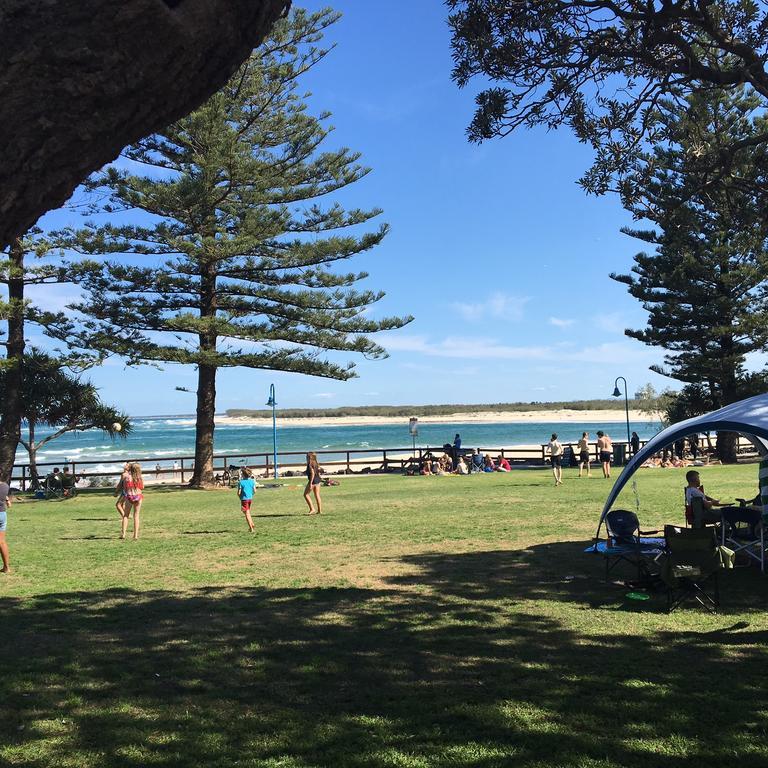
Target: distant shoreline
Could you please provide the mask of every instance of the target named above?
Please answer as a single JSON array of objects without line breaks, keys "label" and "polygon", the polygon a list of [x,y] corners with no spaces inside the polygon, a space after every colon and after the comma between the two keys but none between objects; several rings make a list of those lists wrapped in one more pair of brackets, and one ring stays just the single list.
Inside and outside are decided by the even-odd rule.
[{"label": "distant shoreline", "polygon": [[[461,424],[476,423],[480,424],[533,423],[552,424],[624,422],[626,417],[624,409],[581,410],[571,409],[556,409],[552,410],[514,411],[482,411],[423,416],[418,416],[418,411],[414,412],[421,424]],[[313,427],[382,425],[393,424],[408,424],[407,416],[361,416],[281,417],[278,410],[277,416],[280,426]],[[272,418],[239,416],[217,415],[215,420],[217,425],[272,427]],[[630,410],[629,415],[630,421],[640,421],[644,423],[650,421],[648,415],[638,410]]]}]

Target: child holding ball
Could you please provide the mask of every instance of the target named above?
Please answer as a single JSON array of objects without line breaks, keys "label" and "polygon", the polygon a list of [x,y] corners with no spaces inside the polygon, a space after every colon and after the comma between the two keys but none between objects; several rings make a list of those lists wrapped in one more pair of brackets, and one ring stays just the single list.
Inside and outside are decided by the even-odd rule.
[{"label": "child holding ball", "polygon": [[239,480],[237,493],[241,503],[241,510],[244,515],[249,528],[250,533],[254,533],[254,524],[250,512],[251,505],[255,488],[255,483],[252,472],[249,468],[245,467],[241,469],[241,479]]}]

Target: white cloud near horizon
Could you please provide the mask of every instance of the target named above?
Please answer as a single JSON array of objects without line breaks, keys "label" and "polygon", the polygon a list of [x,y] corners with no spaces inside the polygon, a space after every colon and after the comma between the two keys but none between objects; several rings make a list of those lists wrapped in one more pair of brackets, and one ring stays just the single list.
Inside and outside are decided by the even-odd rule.
[{"label": "white cloud near horizon", "polygon": [[575,323],[575,319],[565,319],[554,317],[549,317],[549,323],[554,326],[560,328],[566,328],[571,326]]},{"label": "white cloud near horizon", "polygon": [[474,303],[456,302],[451,305],[466,321],[478,321],[488,318],[493,318],[516,322],[523,318],[525,307],[532,298],[527,296],[517,296],[496,292],[485,301]]},{"label": "white cloud near horizon", "polygon": [[435,341],[423,335],[410,335],[399,332],[387,332],[378,341],[391,352],[409,352],[431,357],[454,358],[473,360],[524,360],[561,363],[648,363],[656,359],[654,350],[631,341],[611,342],[579,348],[571,344],[517,346],[509,345],[493,338],[458,337],[452,336]]},{"label": "white cloud near horizon", "polygon": [[334,393],[320,392],[321,393],[316,393],[312,396],[316,398],[327,399],[333,398],[336,396]]}]

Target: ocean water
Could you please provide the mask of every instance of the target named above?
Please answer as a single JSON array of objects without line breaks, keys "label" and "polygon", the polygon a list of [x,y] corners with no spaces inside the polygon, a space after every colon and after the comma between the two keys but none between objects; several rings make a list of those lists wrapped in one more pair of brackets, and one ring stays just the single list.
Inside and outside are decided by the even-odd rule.
[{"label": "ocean water", "polygon": [[[192,455],[194,450],[195,419],[189,416],[139,418],[134,420],[134,431],[130,436],[113,440],[98,431],[65,434],[48,444],[38,455],[39,463],[63,464],[67,463],[96,462],[86,467],[92,471],[111,471],[127,458],[150,459],[164,467],[170,467],[175,457]],[[492,448],[547,443],[552,432],[557,432],[562,442],[577,442],[583,431],[588,431],[592,440],[599,428],[617,440],[626,439],[626,422],[599,423],[586,421],[560,424],[550,423],[510,423],[498,424],[464,423],[420,424],[417,446],[434,448],[452,442],[455,432],[461,433],[463,447]],[[358,426],[282,426],[278,420],[277,439],[279,452],[334,451],[343,452],[356,449],[410,448],[412,440],[408,432],[408,423]],[[217,455],[273,453],[272,427],[229,425],[215,427],[215,451]],[[649,438],[659,430],[659,423],[633,422],[630,427],[643,439]],[[19,464],[27,463],[27,452],[20,448],[17,458]],[[38,440],[51,431],[38,428]]]}]

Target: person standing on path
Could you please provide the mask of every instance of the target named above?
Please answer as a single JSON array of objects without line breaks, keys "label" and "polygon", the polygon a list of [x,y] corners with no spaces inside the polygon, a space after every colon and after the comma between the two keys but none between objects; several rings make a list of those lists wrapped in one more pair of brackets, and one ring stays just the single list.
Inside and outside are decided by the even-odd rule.
[{"label": "person standing on path", "polygon": [[[320,486],[322,481],[316,455],[313,451],[306,454],[307,464],[306,473],[308,481],[304,493],[304,498],[309,508],[308,515],[318,514],[322,514],[322,504],[320,494]],[[314,494],[317,510],[314,509],[310,498],[310,493]]]},{"label": "person standing on path", "polygon": [[241,479],[239,480],[237,493],[241,503],[241,511],[244,515],[249,528],[250,533],[254,533],[254,524],[250,512],[253,497],[255,489],[255,482],[253,478],[253,474],[250,468],[246,467],[241,469]]},{"label": "person standing on path", "polygon": [[610,466],[612,455],[612,439],[602,431],[598,431],[597,434],[598,438],[597,442],[597,446],[602,467],[604,478],[610,478]]},{"label": "person standing on path", "polygon": [[583,432],[581,440],[578,443],[577,448],[579,456],[579,472],[578,476],[580,479],[583,475],[583,471],[586,467],[586,477],[591,478],[591,472],[589,452],[589,432]]},{"label": "person standing on path", "polygon": [[558,486],[562,484],[562,462],[563,446],[558,440],[558,435],[554,432],[548,445],[553,474],[555,481],[555,485]]},{"label": "person standing on path", "polygon": [[10,573],[10,562],[9,551],[6,539],[7,517],[7,512],[12,503],[11,493],[9,484],[5,482],[0,482],[0,556],[3,566],[0,573]]},{"label": "person standing on path", "polygon": [[635,456],[639,452],[640,448],[640,439],[637,432],[633,431],[631,435],[630,443],[632,452],[632,456]]}]

